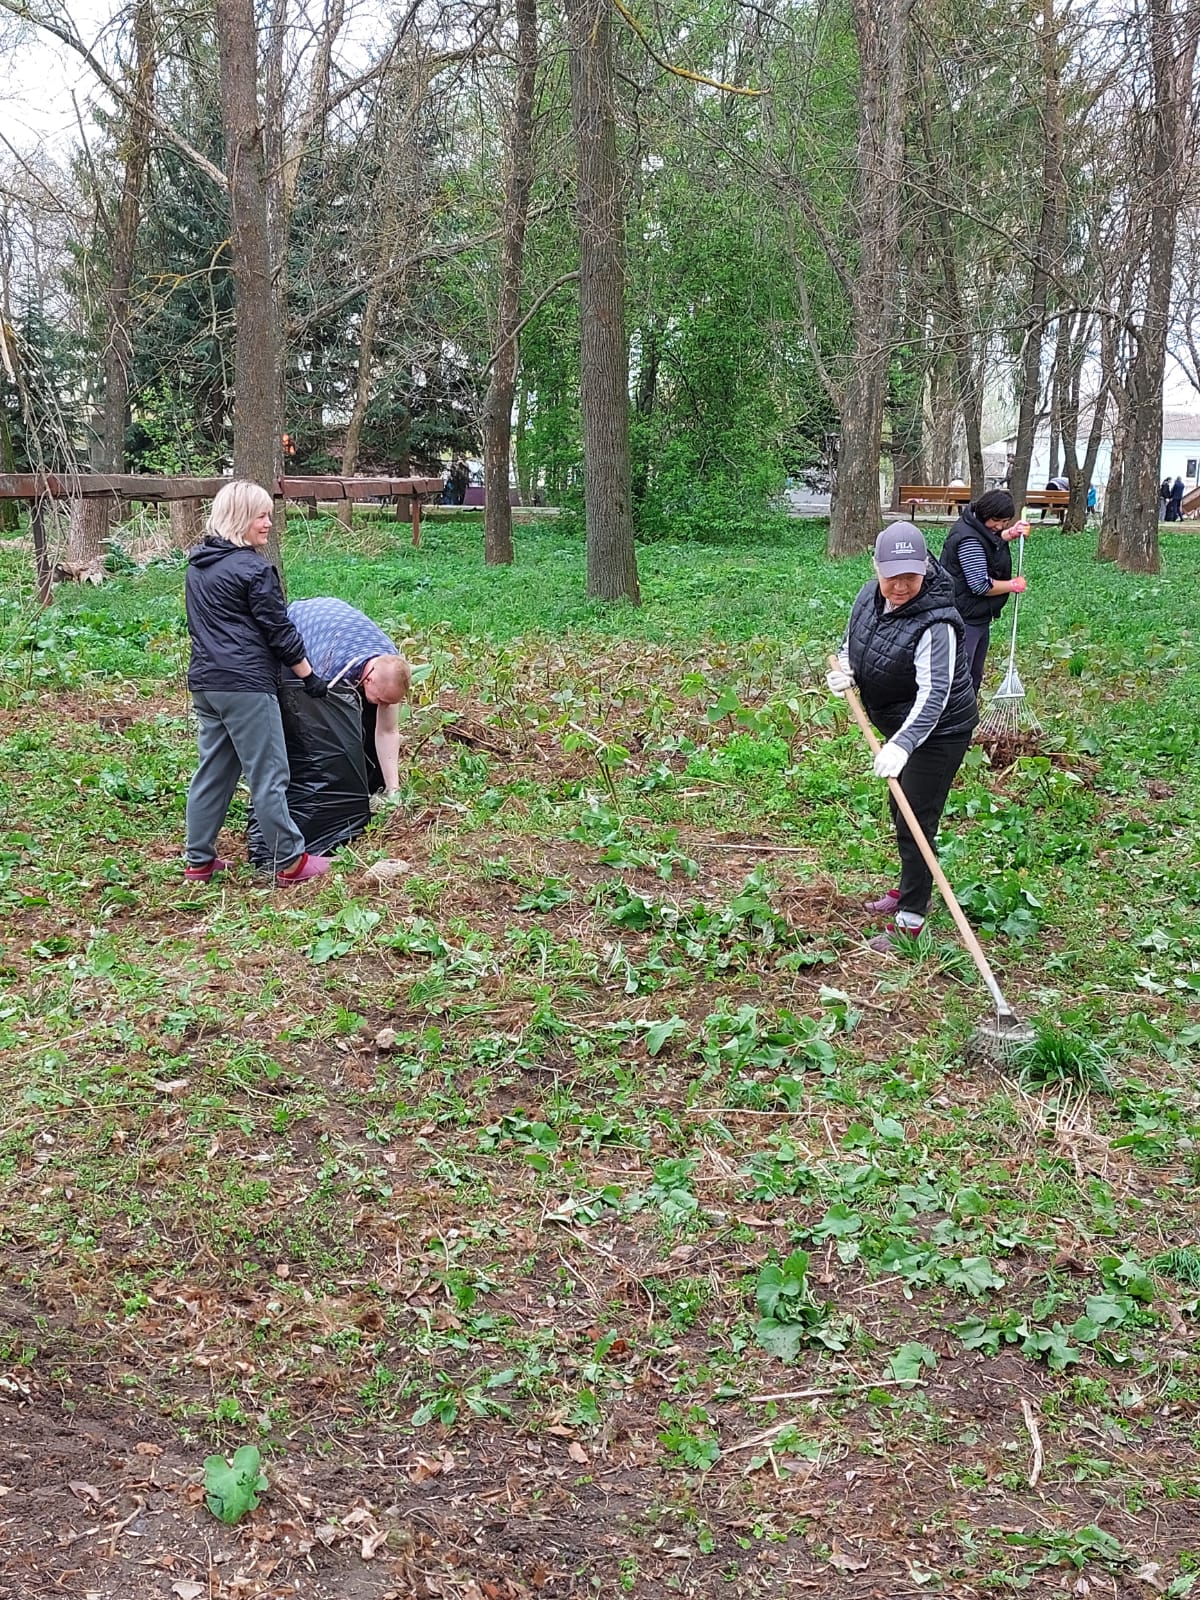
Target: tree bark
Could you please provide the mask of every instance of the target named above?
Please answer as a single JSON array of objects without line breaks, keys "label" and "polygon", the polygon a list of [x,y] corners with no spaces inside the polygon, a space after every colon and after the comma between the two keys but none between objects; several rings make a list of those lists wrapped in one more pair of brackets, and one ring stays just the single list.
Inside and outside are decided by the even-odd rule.
[{"label": "tree bark", "polygon": [[103,578],[104,549],[103,544],[109,533],[113,503],[106,497],[76,499],[71,502],[66,551],[59,569],[60,576],[78,581],[101,582]]},{"label": "tree bark", "polygon": [[633,530],[629,430],[628,351],[625,324],[624,230],[615,124],[612,13],[608,0],[565,0],[570,67],[572,120],[577,160],[577,216],[580,250],[580,383],[584,462],[588,595],[596,599],[640,601]]},{"label": "tree bark", "polygon": [[[217,0],[216,10],[226,168],[229,176],[236,333],[233,474],[272,490],[282,467],[281,350],[270,246],[262,119],[258,101],[258,42],[252,0]],[[277,516],[266,557],[280,567],[281,516]]]},{"label": "tree bark", "polygon": [[516,0],[516,76],[508,137],[508,164],[505,183],[497,325],[498,342],[483,410],[485,564],[511,564],[514,557],[509,488],[513,405],[515,395],[525,238],[534,173],[533,141],[535,88],[537,64],[537,0]]},{"label": "tree bark", "polygon": [[1144,181],[1148,205],[1148,234],[1145,257],[1146,282],[1144,307],[1128,383],[1128,434],[1124,456],[1117,562],[1124,570],[1151,573],[1160,571],[1158,504],[1162,441],[1162,396],[1171,301],[1177,217],[1190,180],[1188,156],[1195,133],[1196,105],[1193,83],[1200,13],[1190,0],[1176,13],[1170,0],[1149,0],[1147,49],[1153,86],[1148,169]]},{"label": "tree bark", "polygon": [[[6,411],[0,405],[0,472],[11,473],[15,471],[15,459],[10,428]],[[19,509],[16,501],[5,500],[0,502],[0,532],[12,532],[19,526]]]},{"label": "tree bark", "polygon": [[880,466],[883,416],[895,315],[895,290],[899,261],[905,75],[911,0],[852,0],[853,21],[859,56],[859,119],[857,157],[859,261],[851,286],[853,337],[850,369],[842,405],[837,487],[831,510],[827,552],[833,557],[848,556],[869,547],[881,523]]},{"label": "tree bark", "polygon": [[169,515],[172,544],[176,550],[187,550],[202,539],[201,503],[197,498],[169,501]]},{"label": "tree bark", "polygon": [[[383,292],[382,285],[374,282],[368,293],[359,332],[355,396],[343,446],[342,461],[342,474],[346,477],[354,476],[357,468],[362,430],[371,397],[371,367],[379,307]],[[353,503],[347,499],[339,508],[339,520],[347,527],[352,525]]]},{"label": "tree bark", "polygon": [[125,164],[116,221],[111,238],[111,275],[107,299],[109,327],[103,355],[104,381],[104,405],[96,470],[120,475],[125,469],[125,436],[129,418],[129,390],[132,355],[130,294],[142,200],[150,146],[154,77],[157,64],[154,23],[150,0],[138,0],[134,14],[135,62],[133,96],[125,142]]},{"label": "tree bark", "polygon": [[1028,488],[1041,388],[1042,350],[1053,265],[1061,253],[1063,221],[1065,217],[1064,147],[1065,133],[1057,25],[1053,0],[1043,0],[1042,28],[1038,31],[1042,61],[1043,101],[1042,107],[1043,139],[1042,203],[1030,280],[1029,311],[1021,365],[1019,409],[1013,462],[1008,483],[1020,515]]}]

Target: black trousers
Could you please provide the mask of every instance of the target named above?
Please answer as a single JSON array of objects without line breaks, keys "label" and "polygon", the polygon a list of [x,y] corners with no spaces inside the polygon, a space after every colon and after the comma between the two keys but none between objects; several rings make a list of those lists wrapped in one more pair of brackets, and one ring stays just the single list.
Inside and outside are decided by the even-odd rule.
[{"label": "black trousers", "polygon": [[[951,785],[971,742],[969,732],[946,738],[932,737],[913,751],[898,780],[924,833],[936,850],[936,835]],[[933,882],[932,875],[892,795],[889,786],[889,805],[896,833],[901,866],[899,910],[924,917],[928,912]]]}]

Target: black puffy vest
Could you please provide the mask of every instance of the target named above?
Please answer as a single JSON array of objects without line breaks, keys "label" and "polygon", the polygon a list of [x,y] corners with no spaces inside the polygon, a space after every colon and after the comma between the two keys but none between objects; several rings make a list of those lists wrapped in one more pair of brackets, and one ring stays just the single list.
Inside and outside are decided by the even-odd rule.
[{"label": "black puffy vest", "polygon": [[950,623],[958,641],[950,696],[931,737],[947,737],[969,732],[978,722],[977,702],[962,649],[963,622],[955,606],[949,575],[930,557],[925,583],[919,593],[902,607],[887,613],[877,581],[872,580],[861,589],[851,611],[847,642],[850,665],[871,722],[889,739],[905,722],[917,697],[915,654],[920,635],[937,623]]},{"label": "black puffy vest", "polygon": [[1010,545],[977,517],[972,507],[968,506],[947,536],[939,559],[953,582],[957,608],[964,621],[979,626],[1000,615],[1009,596],[975,595],[968,586],[960,563],[959,548],[965,539],[976,539],[984,550],[988,573],[992,580],[1009,580],[1012,575],[1012,559]]}]

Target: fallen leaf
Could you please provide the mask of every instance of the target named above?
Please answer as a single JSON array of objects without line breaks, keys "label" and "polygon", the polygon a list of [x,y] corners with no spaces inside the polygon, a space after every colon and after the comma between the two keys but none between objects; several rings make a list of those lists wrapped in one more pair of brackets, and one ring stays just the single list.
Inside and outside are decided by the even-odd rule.
[{"label": "fallen leaf", "polygon": [[388,1535],[388,1530],[374,1529],[371,1533],[362,1535],[360,1548],[362,1559],[367,1560],[372,1560],[380,1547],[386,1542]]},{"label": "fallen leaf", "polygon": [[101,1499],[100,1493],[96,1487],[84,1481],[78,1480],[71,1480],[68,1485],[69,1489],[78,1497],[99,1504]]},{"label": "fallen leaf", "polygon": [[380,1030],[375,1037],[375,1045],[377,1049],[384,1051],[390,1051],[394,1049],[400,1036],[395,1028],[386,1027]]},{"label": "fallen leaf", "polygon": [[163,1450],[161,1446],[150,1442],[140,1441],[135,1444],[135,1453],[140,1456],[157,1458],[163,1454]]},{"label": "fallen leaf", "polygon": [[1132,1578],[1145,1584],[1157,1591],[1161,1591],[1163,1587],[1160,1577],[1161,1570],[1161,1564],[1153,1561],[1148,1561],[1132,1573]]},{"label": "fallen leaf", "polygon": [[854,1555],[842,1547],[836,1538],[833,1543],[830,1564],[838,1571],[844,1573],[854,1573],[868,1569],[869,1561]]},{"label": "fallen leaf", "polygon": [[190,1080],[185,1078],[167,1081],[154,1080],[152,1085],[159,1093],[172,1097],[177,1097],[188,1088]]},{"label": "fallen leaf", "polygon": [[588,1463],[590,1458],[584,1446],[577,1441],[572,1441],[568,1446],[568,1454],[571,1460],[582,1465]]},{"label": "fallen leaf", "polygon": [[937,1577],[936,1573],[920,1566],[916,1561],[906,1560],[906,1565],[910,1576],[916,1584],[923,1585],[934,1581]]},{"label": "fallen leaf", "polygon": [[188,1580],[179,1580],[171,1584],[171,1592],[178,1597],[178,1600],[200,1600],[208,1591],[208,1585],[196,1581]]}]

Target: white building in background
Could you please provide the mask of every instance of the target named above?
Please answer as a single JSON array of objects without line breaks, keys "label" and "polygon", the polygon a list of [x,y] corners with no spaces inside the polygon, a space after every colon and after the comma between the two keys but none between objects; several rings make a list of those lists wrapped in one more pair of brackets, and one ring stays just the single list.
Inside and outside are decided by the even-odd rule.
[{"label": "white building in background", "polygon": [[[1172,408],[1163,412],[1163,437],[1159,479],[1181,477],[1188,489],[1200,486],[1200,409]],[[1006,477],[1016,442],[1014,434],[984,447],[985,474],[989,483],[1002,483]],[[1048,423],[1044,422],[1037,428],[1028,482],[1031,489],[1043,488],[1050,474],[1050,432]],[[1112,439],[1107,423],[1097,454],[1093,482],[1102,498],[1110,473]],[[1077,443],[1077,452],[1081,463],[1085,454],[1091,417],[1081,418],[1081,435]],[[1060,449],[1057,473],[1064,473]]]}]

